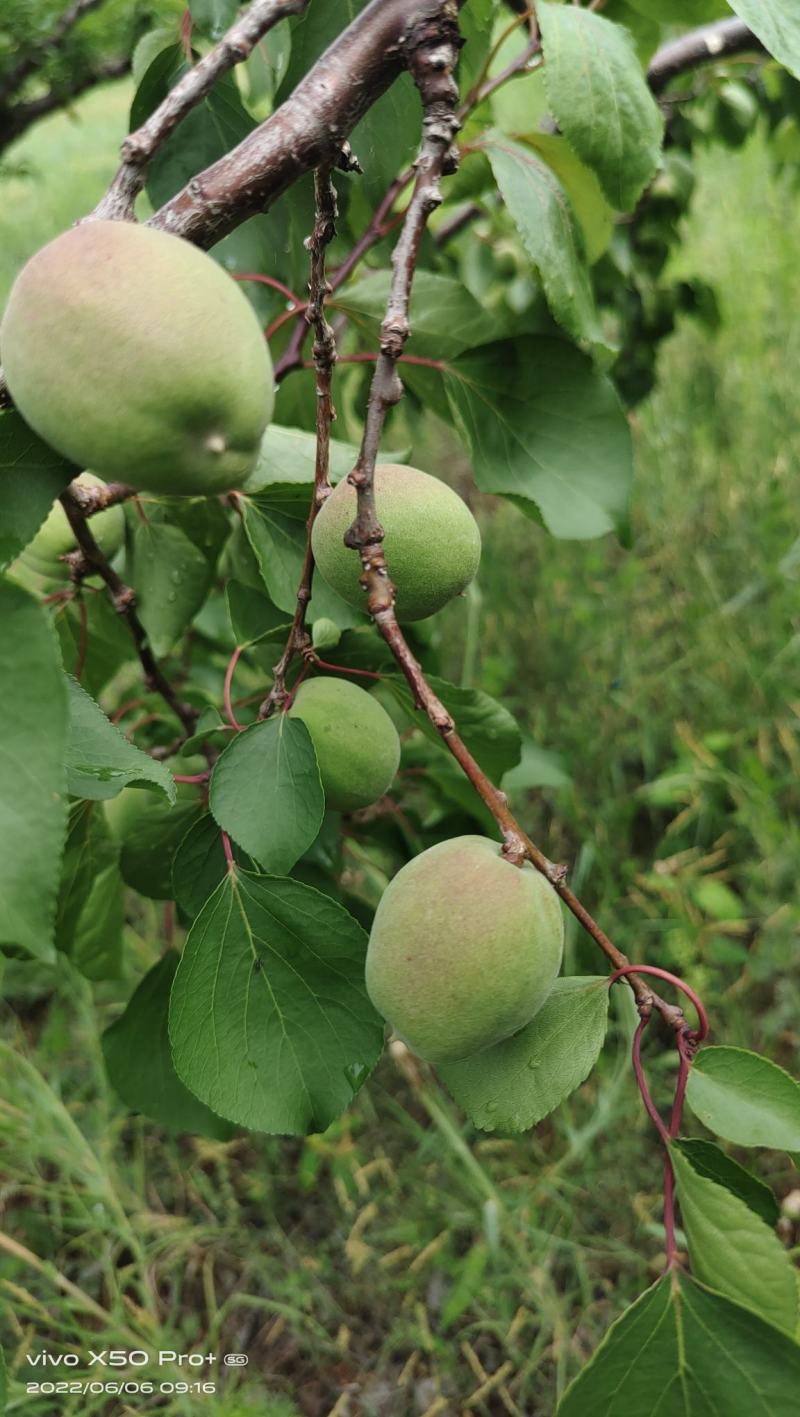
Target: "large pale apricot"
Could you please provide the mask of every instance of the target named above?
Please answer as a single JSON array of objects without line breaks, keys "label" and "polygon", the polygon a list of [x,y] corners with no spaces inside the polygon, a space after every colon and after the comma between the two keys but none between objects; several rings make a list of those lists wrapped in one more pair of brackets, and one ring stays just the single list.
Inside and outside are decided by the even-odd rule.
[{"label": "large pale apricot", "polygon": [[239,487],[252,471],[273,405],[272,363],[256,316],[240,288],[212,258],[178,237],[129,222],[87,222],[54,239],[30,260],[14,283],[0,328],[0,354],[10,391],[23,417],[52,447],[81,467],[156,493],[202,495]]},{"label": "large pale apricot", "polygon": [[345,680],[321,677],[303,682],[288,712],[305,723],[314,745],[327,805],[335,810],[352,811],[371,805],[386,793],[397,771],[400,758],[400,743],[396,729],[385,709],[367,692]]},{"label": "large pale apricot", "polygon": [[[384,545],[389,572],[397,588],[396,611],[399,621],[414,621],[428,618],[466,588],[477,572],[482,544],[477,523],[463,500],[447,484],[413,467],[379,463],[375,471],[375,487],[378,516],[385,533]],[[329,585],[351,604],[363,610],[367,601],[359,582],[362,571],[359,554],[345,546],[343,538],[356,513],[356,491],[345,478],[323,504],[313,527],[313,549],[318,568]]]},{"label": "large pale apricot", "polygon": [[563,925],[560,903],[550,883],[528,863],[519,868],[502,857],[500,844],[478,836],[462,836],[437,844],[410,861],[392,880],[377,907],[366,962],[366,987],[375,1006],[416,1053],[435,1064],[458,1061],[500,1042],[528,1024],[549,996],[559,972],[563,949]]},{"label": "large pale apricot", "polygon": [[[51,578],[68,578],[68,568],[60,558],[77,547],[73,532],[60,501],[56,500],[38,532],[21,554],[20,559],[28,568],[40,575]],[[112,559],[123,543],[125,528],[124,512],[120,505],[115,505],[92,515],[89,525],[93,535],[107,559]],[[101,479],[89,473],[83,473],[77,480],[86,486],[101,487],[105,485]]]}]

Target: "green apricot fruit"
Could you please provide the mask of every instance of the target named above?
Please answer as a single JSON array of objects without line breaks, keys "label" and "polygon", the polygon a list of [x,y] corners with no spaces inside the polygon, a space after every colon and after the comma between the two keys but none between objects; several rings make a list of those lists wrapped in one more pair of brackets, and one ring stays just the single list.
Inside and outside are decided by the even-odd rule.
[{"label": "green apricot fruit", "polygon": [[[385,533],[384,545],[389,573],[397,589],[396,612],[400,622],[421,620],[436,613],[452,598],[463,591],[475,575],[480,561],[481,541],[477,523],[463,500],[443,482],[417,469],[403,465],[379,464],[375,470],[375,488],[378,517]],[[350,604],[364,610],[366,597],[360,583],[362,569],[359,554],[345,546],[343,538],[356,513],[356,491],[345,478],[322,505],[314,523],[312,541],[315,560],[324,580]]]},{"label": "green apricot fruit", "polygon": [[[42,576],[65,579],[68,575],[67,567],[60,557],[77,548],[77,544],[71,527],[60,501],[56,500],[42,526],[20,556],[20,560],[31,570]],[[123,543],[125,531],[124,511],[120,505],[114,505],[93,515],[89,523],[91,532],[107,559],[112,559]],[[76,480],[88,487],[105,487],[105,482],[90,473],[84,473]]]},{"label": "green apricot fruit", "polygon": [[369,806],[386,793],[397,771],[400,759],[400,743],[396,729],[385,709],[369,694],[346,680],[319,677],[306,681],[300,687],[288,712],[305,723],[314,745],[327,806],[332,809],[347,812]]},{"label": "green apricot fruit", "polygon": [[527,862],[520,869],[503,858],[500,844],[478,836],[462,836],[434,845],[403,867],[389,884],[379,904],[371,931],[366,964],[366,984],[372,1003],[417,1054],[433,1063],[455,1062],[493,1046],[528,1024],[549,996],[559,972],[563,950],[563,923],[559,899],[549,882]]},{"label": "green apricot fruit", "polygon": [[46,442],[77,465],[157,494],[198,495],[218,493],[241,485],[253,469],[274,402],[272,364],[258,321],[243,292],[212,258],[180,238],[133,223],[100,221],[81,224],[50,242],[27,263],[14,284],[0,328],[0,351],[9,388],[22,416]]}]

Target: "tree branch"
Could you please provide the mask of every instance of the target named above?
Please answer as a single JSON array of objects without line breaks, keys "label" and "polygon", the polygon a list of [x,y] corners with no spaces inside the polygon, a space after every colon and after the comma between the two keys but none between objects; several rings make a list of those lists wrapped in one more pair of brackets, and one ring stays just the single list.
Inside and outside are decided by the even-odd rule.
[{"label": "tree branch", "polygon": [[334,164],[353,128],[408,64],[420,46],[451,36],[462,0],[372,0],[314,65],[283,105],[259,128],[222,159],[197,176],[150,219],[150,223],[208,248],[247,218],[266,209],[285,190],[311,169]]},{"label": "tree branch", "polygon": [[[135,644],[148,688],[158,692],[179,720],[187,734],[192,733],[198,714],[193,707],[182,702],[159,666],[147,641],[147,634],[136,612],[136,599],[134,590],[126,585],[110,565],[97,543],[88,525],[84,508],[85,489],[72,483],[62,494],[60,499],[86,566],[91,571],[100,575],[110,592],[114,608],[126,622]],[[109,484],[108,492],[113,487],[120,495],[112,495],[104,505],[111,505],[112,501],[122,500],[121,484]]]},{"label": "tree branch", "polygon": [[313,360],[316,373],[316,455],[314,485],[307,524],[306,546],[294,617],[281,659],[275,667],[273,685],[259,711],[259,718],[265,718],[287,704],[286,673],[296,653],[307,653],[311,646],[305,625],[307,609],[311,599],[314,562],[312,543],[313,526],[320,507],[330,491],[330,427],[336,416],[332,401],[332,378],[337,356],[335,338],[325,312],[325,300],[330,288],[326,273],[326,250],[336,235],[337,198],[330,167],[315,171],[315,216],[314,229],[306,244],[311,254],[310,300],[304,317],[314,331]]},{"label": "tree branch", "polygon": [[452,717],[427,683],[424,672],[407,644],[394,612],[394,591],[383,550],[383,531],[378,520],[374,487],[376,457],[386,415],[404,392],[396,369],[410,331],[408,318],[412,285],[420,243],[430,214],[441,201],[440,178],[455,167],[453,141],[459,123],[455,112],[458,93],[453,77],[458,45],[441,43],[434,49],[420,48],[411,67],[425,106],[424,139],[417,165],[416,183],[393,258],[393,273],[386,315],[381,332],[381,351],[372,381],[364,435],[357,465],[349,477],[357,491],[357,513],[344,541],[360,554],[368,609],[408,683],[418,706],[423,709],[500,827],[503,837],[503,853],[510,862],[521,866],[526,859],[548,879],[566,905],[593,938],[615,969],[624,973],[635,996],[642,1020],[656,1007],[674,1028],[682,1023],[682,1011],[660,999],[640,976],[629,972],[629,963],[565,883],[566,869],[551,862],[522,829],[509,809],[506,797],[487,777],[458,733]]},{"label": "tree branch", "polygon": [[110,60],[94,69],[85,70],[74,75],[66,86],[59,85],[28,101],[7,107],[0,102],[0,151],[4,150],[38,120],[69,105],[69,103],[99,84],[116,80],[130,72],[131,60],[128,56]]},{"label": "tree branch", "polygon": [[742,20],[732,18],[718,21],[699,28],[665,44],[656,53],[648,66],[647,79],[652,92],[659,95],[674,78],[705,63],[719,61],[736,54],[749,51],[760,52],[765,47]]},{"label": "tree branch", "polygon": [[92,215],[97,219],[132,220],[134,203],[144,183],[144,171],[155,153],[187,114],[207,95],[222,76],[247,58],[264,35],[284,18],[300,14],[306,9],[308,0],[255,0],[244,15],[235,22],[221,39],[173,88],[140,128],[126,139],[122,147],[122,163],[109,189]]}]

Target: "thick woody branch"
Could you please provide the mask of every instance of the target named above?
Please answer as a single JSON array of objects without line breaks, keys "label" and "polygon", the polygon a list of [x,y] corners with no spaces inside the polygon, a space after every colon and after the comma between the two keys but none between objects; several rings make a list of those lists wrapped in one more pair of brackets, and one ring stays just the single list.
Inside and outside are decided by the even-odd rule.
[{"label": "thick woody branch", "polygon": [[733,18],[711,23],[667,43],[658,50],[648,66],[647,79],[652,92],[660,95],[674,77],[710,62],[718,62],[739,53],[763,51],[764,46],[743,21]]},{"label": "thick woody branch", "polygon": [[278,196],[310,169],[334,164],[353,128],[408,64],[419,47],[452,34],[462,0],[372,0],[321,57],[282,106],[235,149],[194,179],[152,218],[150,223],[208,248],[247,218],[266,209]]},{"label": "thick woody branch", "polygon": [[314,566],[312,531],[318,511],[330,491],[330,428],[336,416],[332,400],[332,378],[337,356],[335,337],[326,315],[325,301],[330,289],[326,272],[326,251],[336,234],[337,198],[330,167],[315,171],[315,216],[314,229],[306,244],[311,256],[310,300],[304,318],[314,331],[313,362],[316,373],[316,453],[314,485],[307,524],[306,546],[294,617],[281,659],[275,667],[273,686],[260,708],[259,717],[264,718],[287,705],[286,674],[295,655],[309,653],[311,646],[306,627],[306,614],[311,597]]},{"label": "thick woody branch", "polygon": [[[192,706],[183,703],[161,670],[148,643],[146,632],[136,612],[136,600],[134,590],[126,585],[110,565],[97,543],[89,527],[83,504],[84,490],[73,483],[65,490],[60,499],[83,558],[85,571],[98,574],[108,587],[115,610],[127,623],[143,669],[147,687],[158,692],[179,720],[187,734],[193,731],[198,712]],[[110,484],[119,490],[122,484]],[[121,495],[112,500],[122,500]]]},{"label": "thick woody branch", "polygon": [[155,153],[187,114],[204,98],[223,75],[247,58],[265,34],[284,18],[303,13],[309,0],[255,0],[244,15],[236,21],[217,44],[179,81],[141,127],[126,139],[122,148],[122,163],[108,191],[92,215],[96,218],[131,219],[135,200],[143,186],[145,168]]}]

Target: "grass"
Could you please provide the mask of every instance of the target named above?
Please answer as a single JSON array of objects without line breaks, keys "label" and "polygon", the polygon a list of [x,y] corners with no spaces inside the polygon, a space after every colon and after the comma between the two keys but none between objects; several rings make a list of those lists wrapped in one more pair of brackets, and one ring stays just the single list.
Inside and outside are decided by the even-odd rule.
[{"label": "grass", "polygon": [[[44,1417],[60,1412],[282,1417],[552,1414],[557,1397],[623,1306],[659,1273],[660,1162],[626,1064],[631,1006],[621,993],[602,1069],[534,1134],[513,1140],[482,1137],[466,1126],[431,1074],[402,1052],[389,1053],[352,1112],[323,1135],[291,1142],[255,1137],[224,1144],[171,1138],[124,1113],[109,1091],[96,1039],[117,1008],[116,986],[91,987],[67,971],[58,993],[10,961],[2,1026],[0,1129],[0,1237],[5,1348],[16,1378],[9,1411]],[[629,551],[612,541],[556,544],[504,506],[486,515],[482,613],[475,678],[508,701],[538,743],[561,756],[572,783],[528,796],[524,814],[553,855],[574,862],[578,889],[629,954],[681,969],[708,997],[717,1039],[756,1047],[791,1065],[797,1049],[800,844],[796,469],[800,439],[795,413],[800,273],[794,252],[799,200],[788,179],[773,179],[760,137],[739,154],[708,154],[680,263],[716,281],[725,317],[716,337],[686,322],[661,351],[659,388],[635,419],[639,470]],[[103,187],[124,122],[125,92],[94,93],[81,110],[86,122],[41,124],[13,156],[32,163],[34,176],[5,180],[0,225],[0,285],[31,249],[87,209]],[[57,1352],[116,1347],[249,1353],[250,1366],[219,1395],[66,1399],[25,1395],[26,1355],[46,1345]],[[155,909],[130,925],[129,954],[141,967],[163,927]],[[572,931],[568,947],[573,968],[596,969],[588,944]],[[794,1184],[785,1157],[763,1163],[781,1195]],[[652,1049],[649,1068],[666,1095],[667,1057]],[[164,1380],[185,1381],[185,1368],[166,1363]],[[454,643],[453,672],[460,673],[464,644]]]}]

